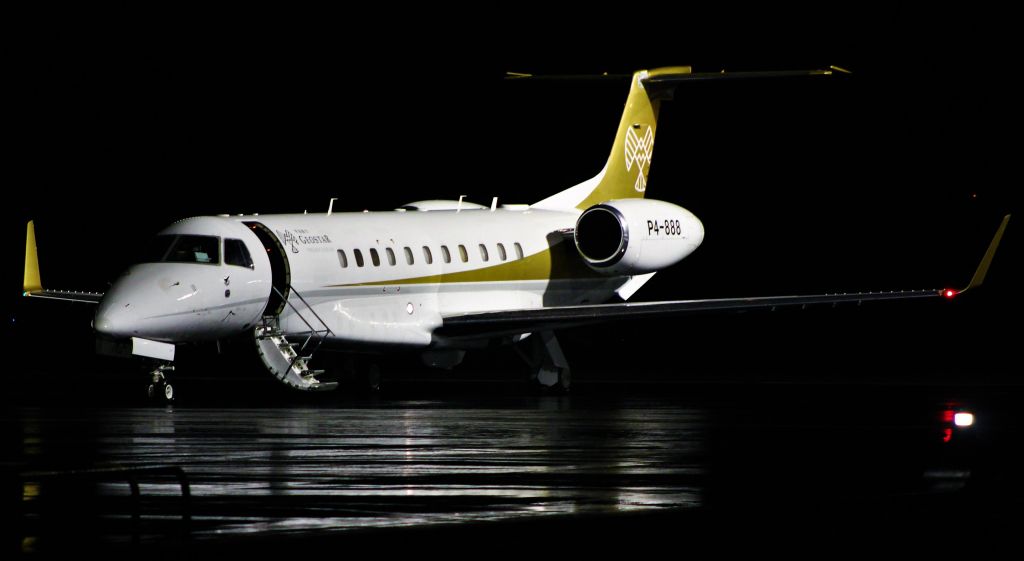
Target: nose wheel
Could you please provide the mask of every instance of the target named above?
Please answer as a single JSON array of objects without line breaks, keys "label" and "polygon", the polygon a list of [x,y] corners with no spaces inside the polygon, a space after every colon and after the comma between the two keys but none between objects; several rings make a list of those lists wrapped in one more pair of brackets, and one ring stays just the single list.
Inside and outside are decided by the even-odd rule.
[{"label": "nose wheel", "polygon": [[168,377],[174,369],[174,365],[161,365],[150,372],[151,382],[147,388],[147,395],[150,400],[155,400],[164,403],[173,403],[175,395],[175,390]]}]

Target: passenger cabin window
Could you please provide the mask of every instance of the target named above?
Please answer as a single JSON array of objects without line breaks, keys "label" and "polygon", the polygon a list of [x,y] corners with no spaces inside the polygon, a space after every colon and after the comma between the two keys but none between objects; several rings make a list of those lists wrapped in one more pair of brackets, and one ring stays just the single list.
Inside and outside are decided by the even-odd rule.
[{"label": "passenger cabin window", "polygon": [[389,248],[385,248],[385,251],[389,265],[394,267],[396,264],[396,257],[394,252],[392,248],[388,247]]},{"label": "passenger cabin window", "polygon": [[488,251],[485,245],[486,244],[479,244],[479,249],[482,261],[487,262],[489,259]]},{"label": "passenger cabin window", "polygon": [[339,263],[342,268],[348,268],[348,260],[346,255],[344,251],[339,249],[337,252]]},{"label": "passenger cabin window", "polygon": [[357,267],[364,267],[364,259],[361,250],[358,249],[354,249],[353,252]]},{"label": "passenger cabin window", "polygon": [[465,246],[461,244],[457,247],[459,248],[460,257],[463,263],[468,262],[468,253]]},{"label": "passenger cabin window", "polygon": [[441,247],[442,255],[444,263],[450,263],[451,261],[451,255],[447,246],[446,245],[442,245]]},{"label": "passenger cabin window", "polygon": [[214,236],[184,235],[178,235],[168,251],[161,261],[167,262],[188,263],[218,264],[220,262],[219,255],[219,239]]},{"label": "passenger cabin window", "polygon": [[433,262],[431,250],[428,246],[423,246],[422,249],[425,262],[429,265]]},{"label": "passenger cabin window", "polygon": [[514,245],[514,249],[516,254],[516,258],[518,259],[522,259],[524,255],[522,247],[519,242],[515,242]]},{"label": "passenger cabin window", "polygon": [[412,250],[408,247],[404,247],[404,252],[407,264],[408,265],[414,265],[414,258]]},{"label": "passenger cabin window", "polygon": [[376,248],[372,248],[368,251],[370,251],[370,255],[372,263],[375,267],[380,266],[380,259],[379,254]]},{"label": "passenger cabin window", "polygon": [[245,267],[253,269],[254,265],[250,255],[243,241],[238,239],[224,239],[224,258],[225,264],[230,265]]},{"label": "passenger cabin window", "polygon": [[498,255],[501,261],[506,261],[507,259],[507,254],[504,246],[501,242],[497,244]]}]

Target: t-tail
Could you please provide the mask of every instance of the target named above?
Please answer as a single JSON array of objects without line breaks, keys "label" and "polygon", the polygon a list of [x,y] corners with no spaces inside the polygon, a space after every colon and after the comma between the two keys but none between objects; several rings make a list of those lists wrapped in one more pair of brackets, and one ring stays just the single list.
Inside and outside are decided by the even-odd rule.
[{"label": "t-tail", "polygon": [[645,197],[654,148],[660,102],[672,99],[676,86],[684,82],[728,79],[773,78],[832,74],[831,70],[770,71],[693,73],[691,66],[676,66],[637,71],[632,76],[630,89],[611,151],[603,168],[595,177],[534,204],[533,208],[568,211],[573,210],[583,211],[604,201]]},{"label": "t-tail", "polygon": [[684,76],[691,74],[691,66],[681,66],[638,71],[633,74],[629,92],[610,154],[602,170],[594,178],[533,204],[534,208],[558,210],[583,209],[607,200],[644,197],[653,153],[659,109],[661,100],[671,95],[671,89],[653,87],[647,82],[651,77]]}]

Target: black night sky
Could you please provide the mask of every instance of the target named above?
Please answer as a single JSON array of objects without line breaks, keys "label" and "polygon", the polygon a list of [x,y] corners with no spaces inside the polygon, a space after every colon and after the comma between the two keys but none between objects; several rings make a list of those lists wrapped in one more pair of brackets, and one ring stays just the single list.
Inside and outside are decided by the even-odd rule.
[{"label": "black night sky", "polygon": [[[975,29],[969,41],[962,33],[967,21],[922,22],[915,20],[870,25],[763,28],[748,34],[719,19],[715,25],[659,23],[618,33],[615,18],[570,25],[479,21],[463,25],[383,24],[384,18],[211,14],[118,14],[26,14],[7,68],[7,161],[4,237],[9,245],[3,302],[8,325],[22,333],[70,321],[88,338],[88,313],[54,304],[19,300],[25,221],[35,218],[44,283],[50,288],[103,290],[158,229],[179,218],[201,214],[324,211],[332,196],[344,210],[389,209],[414,200],[465,196],[474,201],[533,202],[596,174],[607,155],[627,88],[622,81],[548,82],[504,81],[505,71],[566,74],[619,73],[665,65],[692,64],[696,71],[816,68],[839,65],[854,73],[830,78],[696,84],[683,88],[663,107],[647,196],[683,205],[703,220],[708,234],[697,253],[654,279],[637,297],[646,300],[958,286],[968,279],[1003,214],[1014,211],[1019,98],[1000,30]],[[851,370],[875,377],[898,371],[1006,372],[1019,362],[1012,345],[1020,224],[1012,222],[986,288],[952,303],[876,304],[860,308],[681,318],[576,331],[564,341],[573,363],[613,371],[640,354],[640,372],[678,374],[684,370],[671,360],[685,355],[700,371]],[[594,349],[624,349],[591,361]]]},{"label": "black night sky", "polygon": [[[730,3],[725,14],[701,14],[696,3],[491,4],[338,3],[326,12],[290,4],[221,6],[16,7],[5,10],[2,234],[7,246],[0,293],[7,363],[0,395],[0,477],[14,521],[0,535],[1,547],[64,558],[88,549],[165,557],[325,550],[482,552],[477,542],[510,551],[622,552],[748,548],[824,552],[840,548],[886,549],[994,551],[1019,534],[1021,491],[1020,265],[1021,261],[1019,17],[933,5],[876,11],[834,3],[786,10],[771,2],[760,14]],[[94,306],[21,297],[26,221],[34,220],[45,288],[104,291],[159,230],[180,218],[209,214],[324,212],[333,196],[336,210],[388,210],[416,200],[466,197],[474,202],[532,203],[594,176],[607,158],[628,88],[626,80],[505,80],[506,71],[554,75],[618,74],[670,65],[690,65],[699,72],[843,67],[852,75],[686,84],[662,107],[646,196],[684,206],[703,221],[707,235],[697,252],[650,280],[634,301],[960,287],[966,285],[1004,214],[1014,215],[984,287],[954,298],[695,315],[599,325],[557,333],[573,372],[570,396],[527,385],[527,364],[510,347],[471,353],[454,372],[427,369],[413,353],[368,357],[319,352],[311,364],[342,384],[328,394],[286,390],[267,374],[250,339],[177,349],[173,405],[144,408],[146,390],[166,392],[141,361],[97,355],[91,323]],[[188,474],[194,493],[166,491],[167,473]],[[105,480],[125,474],[128,485],[142,482],[141,503]],[[371,362],[384,370],[382,387],[371,387]],[[953,426],[969,410],[978,416],[973,428]]]}]

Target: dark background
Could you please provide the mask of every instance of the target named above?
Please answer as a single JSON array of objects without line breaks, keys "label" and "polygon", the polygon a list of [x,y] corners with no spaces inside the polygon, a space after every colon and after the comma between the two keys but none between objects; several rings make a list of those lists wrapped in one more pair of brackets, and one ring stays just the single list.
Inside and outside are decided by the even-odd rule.
[{"label": "dark background", "polygon": [[[25,221],[34,218],[44,283],[49,288],[102,291],[158,230],[180,218],[203,214],[325,211],[330,197],[339,197],[335,210],[390,209],[415,200],[435,198],[531,203],[588,178],[601,168],[611,144],[628,85],[623,81],[504,81],[505,71],[563,74],[620,73],[666,65],[692,64],[697,71],[821,68],[834,64],[854,71],[850,76],[687,85],[663,108],[647,195],[685,206],[703,220],[707,233],[703,246],[684,262],[656,276],[635,298],[645,300],[961,286],[967,282],[1003,214],[1016,210],[1019,91],[1013,84],[1011,41],[997,14],[805,14],[814,24],[781,23],[751,13],[742,27],[733,18],[662,15],[655,6],[606,15],[589,9],[554,14],[498,5],[483,14],[409,13],[397,24],[393,13],[279,14],[272,12],[52,12],[14,15],[6,89],[7,143],[3,234],[9,246],[2,298],[5,322],[21,359],[45,369],[54,350],[77,367],[91,363],[90,307],[19,299]],[[563,337],[577,379],[715,377],[828,379],[834,375],[866,380],[1008,377],[1019,364],[1015,332],[1019,225],[1012,222],[985,288],[950,302],[883,303],[769,313],[702,315],[574,330]],[[509,354],[469,360],[471,370],[500,366]]]}]

